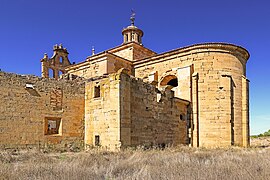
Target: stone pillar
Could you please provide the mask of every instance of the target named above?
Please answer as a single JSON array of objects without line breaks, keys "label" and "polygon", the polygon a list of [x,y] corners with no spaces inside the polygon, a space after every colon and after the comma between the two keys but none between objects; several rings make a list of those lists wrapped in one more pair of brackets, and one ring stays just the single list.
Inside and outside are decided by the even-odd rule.
[{"label": "stone pillar", "polygon": [[60,78],[59,77],[59,71],[57,69],[53,69],[53,77],[56,79]]},{"label": "stone pillar", "polygon": [[119,90],[120,104],[120,136],[121,146],[123,147],[127,147],[131,145],[131,121],[131,87],[130,80],[128,74],[122,73],[124,74],[120,74],[120,86]]},{"label": "stone pillar", "polygon": [[131,33],[128,33],[128,42],[131,42],[132,40],[132,38]]},{"label": "stone pillar", "polygon": [[242,76],[242,117],[243,141],[243,145],[244,147],[248,147],[250,146],[250,142],[249,125],[249,80],[244,76]]},{"label": "stone pillar", "polygon": [[41,60],[41,68],[42,74],[40,75],[44,78],[49,78],[49,74],[48,61],[48,55],[45,53],[43,58]]},{"label": "stone pillar", "polygon": [[198,73],[193,73],[192,76],[192,110],[193,108],[192,117],[192,127],[191,132],[192,130],[191,141],[192,141],[191,144],[193,147],[199,147],[199,104],[198,99],[199,101],[198,94],[198,77],[199,79]]},{"label": "stone pillar", "polygon": [[41,73],[42,78],[48,78],[49,76],[49,67],[48,69],[47,64],[45,60],[43,59],[41,62],[41,67],[42,75]]},{"label": "stone pillar", "polygon": [[220,126],[219,133],[220,131],[220,137],[222,137],[222,143],[219,144],[223,146],[227,147],[235,144],[235,127],[234,106],[234,99],[233,82],[230,73],[223,73],[220,78],[219,91],[219,105],[220,103],[219,110],[219,116],[218,118]]},{"label": "stone pillar", "polygon": [[85,147],[87,150],[88,146],[94,146],[94,138],[93,131],[94,129],[93,116],[91,104],[91,100],[93,97],[94,96],[92,91],[92,87],[94,83],[95,82],[89,82],[85,84],[85,113],[84,126],[85,124],[84,130],[85,134],[84,135],[84,139]]},{"label": "stone pillar", "polygon": [[126,43],[128,42],[128,36],[129,35],[125,34],[123,36],[123,42]]},{"label": "stone pillar", "polygon": [[135,38],[134,36],[135,40],[133,41],[138,42],[139,42],[138,39],[138,35],[139,34],[135,33],[134,34]]}]

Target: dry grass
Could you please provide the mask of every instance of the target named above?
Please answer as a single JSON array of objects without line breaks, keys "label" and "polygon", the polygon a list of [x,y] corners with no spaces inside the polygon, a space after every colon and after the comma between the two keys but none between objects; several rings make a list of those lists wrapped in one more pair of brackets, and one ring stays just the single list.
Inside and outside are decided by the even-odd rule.
[{"label": "dry grass", "polygon": [[87,152],[71,153],[44,153],[36,151],[5,151],[0,153],[0,179],[44,179],[48,180],[55,179],[72,179],[76,180],[83,179],[152,179],[208,179],[270,179],[270,149],[255,148],[245,149],[236,148],[230,149],[217,149],[213,150],[199,149],[183,147],[177,148],[168,148],[164,150],[127,150],[119,152],[109,152],[98,150],[92,150]]},{"label": "dry grass", "polygon": [[255,137],[251,138],[251,145],[254,147],[266,148],[270,148],[270,136],[265,136],[267,137]]}]

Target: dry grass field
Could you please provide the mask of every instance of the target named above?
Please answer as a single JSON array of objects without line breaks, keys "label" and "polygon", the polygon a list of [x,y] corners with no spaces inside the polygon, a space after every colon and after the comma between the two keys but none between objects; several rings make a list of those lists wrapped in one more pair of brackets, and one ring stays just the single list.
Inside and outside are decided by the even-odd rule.
[{"label": "dry grass field", "polygon": [[0,152],[0,179],[44,179],[48,180],[57,179],[69,180],[90,179],[121,179],[125,180],[132,179],[151,179],[155,180],[162,179],[183,179],[187,180],[196,179],[219,179],[256,179],[261,180],[266,179],[270,179],[270,150],[269,146],[261,146],[259,142],[252,141],[257,147],[245,149],[238,148],[226,149],[200,149],[184,147],[171,148],[167,148],[163,150],[126,150],[119,152],[110,152],[99,150],[91,150],[87,152],[70,153],[72,152],[58,153],[54,152],[46,153],[33,150],[22,150],[18,151],[10,150]]}]

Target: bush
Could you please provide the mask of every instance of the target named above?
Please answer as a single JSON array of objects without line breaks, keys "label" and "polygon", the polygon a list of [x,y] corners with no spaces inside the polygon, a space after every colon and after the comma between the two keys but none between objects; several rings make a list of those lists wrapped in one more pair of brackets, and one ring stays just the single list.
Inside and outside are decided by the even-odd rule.
[{"label": "bush", "polygon": [[266,137],[270,136],[270,130],[268,130],[268,131],[258,135],[254,135],[250,137],[252,138],[265,137]]}]

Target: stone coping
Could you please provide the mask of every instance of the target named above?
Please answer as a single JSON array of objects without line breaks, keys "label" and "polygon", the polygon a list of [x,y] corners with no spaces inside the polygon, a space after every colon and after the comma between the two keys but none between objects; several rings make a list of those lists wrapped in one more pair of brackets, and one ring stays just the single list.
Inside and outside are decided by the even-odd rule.
[{"label": "stone coping", "polygon": [[250,55],[248,51],[244,48],[240,46],[228,43],[216,43],[212,42],[214,43],[206,43],[196,44],[189,46],[179,48],[166,52],[160,54],[145,58],[137,60],[134,64],[135,66],[138,65],[151,61],[159,60],[161,58],[181,53],[186,53],[186,55],[199,53],[204,52],[220,52],[229,53],[237,56],[241,56],[243,58],[247,61],[249,59]]}]

